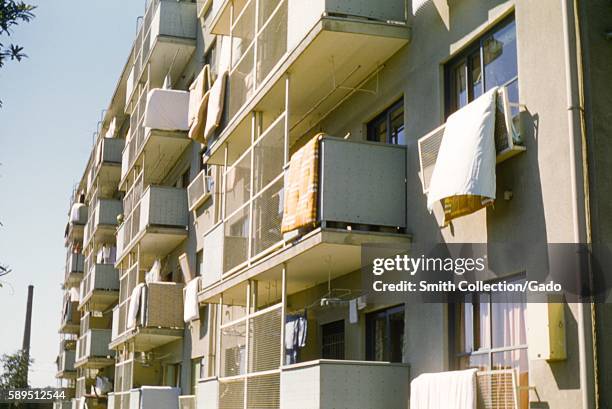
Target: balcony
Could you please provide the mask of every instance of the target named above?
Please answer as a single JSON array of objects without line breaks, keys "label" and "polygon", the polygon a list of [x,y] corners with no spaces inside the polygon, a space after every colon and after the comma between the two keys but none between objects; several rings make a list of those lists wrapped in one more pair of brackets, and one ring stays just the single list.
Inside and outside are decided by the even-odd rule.
[{"label": "balcony", "polygon": [[76,358],[75,366],[79,368],[84,367],[94,369],[103,368],[113,364],[115,351],[109,349],[109,344],[111,340],[111,329],[92,329],[86,331],[77,341]]},{"label": "balcony", "polygon": [[168,343],[182,338],[184,325],[183,318],[183,284],[168,282],[155,282],[146,285],[141,295],[141,300],[135,327],[127,328],[129,301],[121,304],[113,309],[113,332],[111,348],[115,348],[119,345],[126,342],[133,343],[135,351],[147,351]]},{"label": "balcony", "polygon": [[119,294],[119,271],[111,264],[96,264],[92,265],[89,272],[81,283],[81,296],[79,308],[83,309],[86,304],[89,311],[105,311],[117,301]]},{"label": "balcony", "polygon": [[75,287],[78,286],[83,278],[84,266],[84,258],[81,252],[74,252],[71,248],[67,253],[66,261],[64,285],[65,288]]},{"label": "balcony", "polygon": [[79,242],[83,240],[84,231],[88,218],[88,208],[85,206],[81,206],[77,203],[73,203],[69,216],[69,220],[68,224],[66,228],[65,241],[68,246],[72,243]]},{"label": "balcony", "polygon": [[92,207],[92,209],[85,230],[83,242],[86,248],[91,241],[102,243],[114,241],[115,237],[117,222],[117,216],[122,214],[122,203],[120,200],[108,199],[98,199]]},{"label": "balcony", "polygon": [[130,171],[137,162],[139,165],[139,169],[147,175],[147,182],[153,184],[160,183],[185,150],[190,143],[190,139],[187,136],[187,132],[181,131],[173,131],[145,128],[142,122],[144,118],[141,118],[139,123],[130,128],[130,137],[129,141],[125,146],[122,156],[121,180],[118,187],[122,190],[126,190],[129,181]]},{"label": "balcony", "polygon": [[[275,154],[255,150],[257,158],[253,163],[262,163],[263,169],[256,166],[251,175],[249,152],[226,171],[225,220],[204,236],[204,252],[203,291],[200,295],[200,303],[216,300],[220,292],[239,285],[245,280],[270,271],[277,271],[284,262],[296,279],[290,283],[290,292],[298,291],[305,283],[321,283],[328,279],[328,267],[324,259],[328,256],[333,267],[332,279],[359,269],[361,260],[361,244],[370,242],[385,243],[408,243],[410,239],[406,234],[406,148],[402,146],[352,141],[325,136],[320,142],[317,210],[316,222],[311,228],[295,230],[285,234],[280,233],[283,214],[282,199],[287,181],[282,159],[270,160],[269,155]],[[250,180],[262,181],[263,189],[251,187]]]},{"label": "balcony", "polygon": [[92,192],[96,192],[108,195],[113,193],[119,180],[121,167],[122,155],[126,140],[118,138],[110,138],[102,137],[98,139],[94,152],[93,164],[88,175],[87,182],[87,191],[90,196]]},{"label": "balcony", "polygon": [[114,409],[152,409],[156,408],[173,409],[179,409],[179,400],[180,388],[161,386],[141,386],[143,387],[131,389],[128,394],[122,395],[115,394],[113,398]]},{"label": "balcony", "polygon": [[144,17],[133,46],[131,59],[132,63],[127,79],[126,90],[126,106],[129,106],[135,94],[138,84],[147,80],[152,82],[154,87],[160,87],[165,76],[169,75],[173,78],[178,78],[186,64],[196,48],[196,34],[198,26],[196,4],[187,1],[165,0],[149,0]]},{"label": "balcony", "polygon": [[[318,360],[284,367],[281,372],[280,387],[280,408],[288,408],[299,407],[305,409],[336,407],[368,408],[373,409],[400,408],[406,407],[409,400],[409,384],[410,380],[409,369],[407,365],[382,362],[350,361],[335,360]],[[337,391],[343,391],[340,395]]]},{"label": "balcony", "polygon": [[410,379],[408,365],[381,362],[331,360],[318,360],[282,367],[279,374],[254,376],[246,379],[246,389],[243,381],[225,381],[214,378],[201,380],[197,387],[197,401],[200,409],[220,409],[231,403],[241,408],[244,404],[245,390],[250,407],[258,402],[263,403],[278,402],[276,407],[285,408],[316,409],[341,407],[378,409],[395,408],[405,408],[409,400],[409,389]]},{"label": "balcony", "polygon": [[60,324],[59,333],[68,334],[79,334],[80,328],[80,314],[78,310],[78,301],[65,301],[64,305]]},{"label": "balcony", "polygon": [[189,185],[187,189],[189,211],[193,211],[199,206],[203,203],[209,198],[213,191],[214,185],[214,179],[210,176],[203,169]]},{"label": "balcony", "polygon": [[76,379],[75,359],[76,353],[74,347],[74,340],[73,345],[71,349],[66,349],[62,350],[58,356],[57,365],[57,369],[56,378],[63,379]]},{"label": "balcony", "polygon": [[125,198],[126,210],[126,218],[124,222],[119,228],[117,234],[117,264],[139,243],[140,253],[155,254],[160,257],[166,254],[173,249],[187,237],[188,212],[186,189],[162,186],[149,186],[139,198],[137,194],[130,197],[129,191]]},{"label": "balcony", "polygon": [[277,111],[287,102],[290,113],[289,124],[292,134],[302,136],[357,89],[362,88],[367,81],[374,78],[385,62],[410,41],[410,29],[406,24],[407,9],[404,0],[394,0],[382,2],[321,0],[303,2],[288,0],[269,2],[254,0],[237,2],[226,0],[213,20],[212,32],[231,37],[231,58],[228,84],[229,106],[227,126],[209,147],[208,155],[218,164],[221,160],[220,148],[228,138],[239,139],[245,135],[233,135],[249,125],[251,112],[263,112],[265,116]]}]

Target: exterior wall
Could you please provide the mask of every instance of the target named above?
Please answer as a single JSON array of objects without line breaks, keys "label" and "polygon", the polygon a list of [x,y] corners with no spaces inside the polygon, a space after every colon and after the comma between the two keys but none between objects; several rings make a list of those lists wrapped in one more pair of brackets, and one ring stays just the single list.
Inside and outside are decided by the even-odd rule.
[{"label": "exterior wall", "polygon": [[[573,199],[570,183],[570,162],[564,66],[563,22],[559,0],[522,1],[482,0],[450,1],[448,15],[430,4],[416,17],[409,16],[413,41],[391,58],[365,88],[378,90],[375,95],[357,92],[321,122],[317,128],[335,137],[350,134],[350,139],[365,140],[366,123],[403,95],[407,141],[407,160],[406,224],[415,241],[456,243],[508,241],[571,242],[574,236],[572,228]],[[443,64],[511,12],[516,17],[520,100],[526,107],[522,114],[522,134],[528,151],[497,166],[497,200],[495,206],[455,221],[452,228],[441,228],[441,212],[428,213],[419,178],[418,138],[440,125],[444,119],[444,91]],[[585,47],[585,78],[593,84],[585,89],[585,107],[587,111],[588,151],[591,158],[591,210],[593,217],[593,237],[596,242],[608,242],[612,235],[612,204],[606,199],[612,190],[609,136],[612,131],[611,96],[600,84],[610,84],[612,49],[601,34],[612,17],[612,6],[603,0],[595,0],[587,5],[586,0],[581,3],[581,12],[590,28],[583,28]],[[407,305],[405,312],[404,362],[410,364],[411,376],[450,369],[449,306],[442,304]],[[534,385],[543,404],[551,408],[576,408],[581,406],[580,398],[578,332],[582,318],[577,305],[567,305],[565,311],[567,327],[567,360],[555,363],[530,360],[530,385]],[[152,384],[161,383],[163,365],[182,363],[181,388],[183,394],[192,393],[192,358],[207,360],[210,334],[206,333],[208,315],[184,330],[184,339],[157,348],[153,354],[164,358],[143,378]],[[319,325],[341,319],[345,320],[345,358],[365,360],[365,320],[361,311],[359,324],[349,324],[347,307],[309,314],[309,339],[300,360],[318,359]],[[188,238],[165,257],[164,273],[172,272],[172,281],[182,281],[177,257],[185,251],[192,267],[196,269],[196,252],[206,244],[191,212],[188,221]],[[603,331],[612,327],[612,308],[597,306],[600,385],[612,383],[612,354],[605,342],[612,334]],[[214,0],[212,13],[204,24],[198,23],[196,51],[180,77],[175,79],[174,88],[186,89],[201,68],[210,37],[206,27],[222,1]],[[200,171],[201,145],[192,142],[161,184],[173,187],[188,168],[191,181]],[[546,268],[546,254],[540,254],[536,261],[527,266],[518,256],[515,260],[501,262],[497,269],[510,273]],[[325,284],[288,297],[288,308],[302,306],[327,292]],[[359,288],[359,272],[334,280],[333,285],[339,288]],[[611,402],[612,392],[600,387],[601,402]],[[145,254],[142,261],[149,266],[157,255]],[[513,200],[503,201],[504,191],[513,191]],[[209,222],[207,213],[199,212],[198,221]],[[214,206],[215,197],[202,206]]]},{"label": "exterior wall", "polygon": [[[365,139],[365,124],[385,108],[404,96],[405,121],[408,149],[407,226],[415,242],[429,243],[442,241],[449,243],[507,241],[509,237],[519,242],[573,242],[572,197],[570,183],[570,162],[564,69],[563,22],[559,2],[554,0],[511,2],[480,0],[465,0],[451,3],[448,28],[434,7],[427,7],[409,22],[413,29],[412,42],[387,61],[378,78],[378,92],[375,96],[357,92],[345,103],[321,122],[320,128],[329,134],[342,136],[350,132],[350,138]],[[527,107],[522,114],[522,134],[528,151],[497,166],[497,200],[494,207],[454,221],[454,228],[441,228],[441,212],[429,215],[419,177],[418,138],[440,125],[444,119],[444,91],[443,64],[463,47],[514,10],[516,21],[520,102]],[[448,342],[447,305],[408,305],[406,312],[405,362],[411,363],[411,377],[426,372],[448,370]],[[553,407],[580,407],[580,386],[578,375],[578,305],[568,305],[566,313],[568,346],[568,360],[552,364],[542,361],[530,361],[530,385],[535,385],[541,400]],[[546,254],[541,254],[533,265],[526,265],[519,259],[500,263],[497,269],[510,274],[533,269],[538,270],[546,267]],[[508,190],[513,192],[512,201],[503,201],[503,193]],[[365,88],[376,89],[375,77]]]}]

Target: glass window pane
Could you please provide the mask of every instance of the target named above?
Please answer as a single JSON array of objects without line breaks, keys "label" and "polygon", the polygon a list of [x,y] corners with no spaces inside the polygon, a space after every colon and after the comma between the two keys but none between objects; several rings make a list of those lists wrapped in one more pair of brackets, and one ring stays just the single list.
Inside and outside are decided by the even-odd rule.
[{"label": "glass window pane", "polygon": [[501,28],[483,41],[484,68],[485,72],[485,86],[486,90],[502,85],[509,81],[517,76],[517,59],[516,38],[515,25],[514,21],[509,24]]},{"label": "glass window pane", "polygon": [[388,355],[386,359],[390,362],[402,362],[404,339],[404,310],[392,313],[389,316],[389,348]]},{"label": "glass window pane", "polygon": [[401,105],[390,113],[391,117],[390,119],[391,123],[391,138],[390,143],[394,144],[405,145],[406,141],[404,127],[404,117],[403,100]]},{"label": "glass window pane", "polygon": [[466,72],[466,64],[462,62],[459,66],[454,69],[454,74],[453,82],[454,80],[453,91],[453,102],[452,107],[454,111],[463,107],[468,104],[468,96],[466,84],[467,83]]},{"label": "glass window pane", "polygon": [[489,296],[485,294],[481,294],[479,297],[478,302],[474,304],[474,332],[475,342],[474,349],[477,350],[490,348],[491,342],[490,338],[491,330],[491,306]]},{"label": "glass window pane", "polygon": [[[520,300],[515,294],[495,293],[492,296],[492,348],[526,345],[526,326],[525,322],[526,302],[524,296]],[[515,280],[515,282],[520,282],[525,280]]]},{"label": "glass window pane", "polygon": [[383,117],[373,120],[368,126],[368,140],[371,141],[385,143],[387,142],[387,124],[386,117],[384,114]]},{"label": "glass window pane", "polygon": [[488,353],[474,354],[470,355],[467,361],[466,366],[462,369],[473,368],[477,368],[481,370],[486,370],[490,369],[489,355]]},{"label": "glass window pane", "polygon": [[479,97],[482,93],[483,89],[482,72],[481,65],[480,50],[470,56],[469,60],[470,66],[470,90],[471,96],[470,100],[473,100]]}]

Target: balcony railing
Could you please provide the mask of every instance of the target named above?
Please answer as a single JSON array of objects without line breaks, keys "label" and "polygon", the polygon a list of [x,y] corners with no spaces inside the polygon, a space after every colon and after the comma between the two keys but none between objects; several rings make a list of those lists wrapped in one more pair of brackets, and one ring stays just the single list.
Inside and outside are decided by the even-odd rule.
[{"label": "balcony railing", "polygon": [[77,366],[86,360],[91,360],[100,358],[106,360],[113,357],[115,353],[115,351],[109,349],[109,344],[111,341],[111,329],[89,329],[77,340],[76,360]]},{"label": "balcony railing", "polygon": [[89,308],[98,311],[104,310],[113,304],[118,299],[119,281],[119,271],[111,264],[96,264],[92,264],[89,271],[81,283],[80,291],[81,293],[80,305],[89,304]]},{"label": "balcony railing", "polygon": [[169,251],[185,239],[188,220],[187,195],[185,189],[162,186],[149,186],[142,194],[138,201],[134,204],[134,194],[131,198],[128,206],[132,208],[131,212],[117,231],[117,258],[119,262],[136,242],[149,231],[153,235],[158,235],[156,243],[147,243],[165,248],[169,246]]},{"label": "balcony railing", "polygon": [[[315,407],[313,403],[318,402],[317,407],[325,408],[340,407],[358,407],[375,409],[398,408],[406,407],[409,397],[410,370],[407,365],[384,362],[351,361],[337,360],[317,360],[284,367],[281,373],[280,407]],[[338,391],[352,391],[349,393],[338,393]],[[376,388],[371,384],[376,379]]]},{"label": "balcony railing", "polygon": [[125,144],[125,140],[120,138],[108,138],[102,137],[98,139],[94,152],[93,165],[88,173],[87,182],[87,189],[88,193],[95,190],[94,186],[96,179],[103,183],[108,183],[112,184],[117,182],[120,174],[119,169],[122,159],[121,155]]},{"label": "balcony railing", "polygon": [[[410,40],[410,30],[406,24],[406,5],[404,0],[376,1],[317,1],[304,3],[286,0],[274,1],[251,0],[239,2],[224,1],[212,23],[212,32],[224,35],[223,48],[227,41],[231,41],[230,50],[220,53],[231,55],[225,64],[229,66],[227,129],[220,135],[226,137],[241,125],[251,110],[264,110],[276,105],[285,94],[284,85],[284,73],[290,72],[292,111],[303,115],[296,115],[290,128],[300,127],[296,134],[303,134],[335,106],[375,73],[384,62]],[[214,151],[218,146],[215,141],[210,148]],[[261,102],[264,107],[256,107]],[[317,66],[316,72],[311,68]]]},{"label": "balcony railing", "polygon": [[75,252],[70,248],[67,253],[66,261],[65,276],[64,285],[67,287],[77,286],[83,277],[84,267],[84,258],[82,252]]},{"label": "balcony railing", "polygon": [[75,203],[71,207],[71,209],[69,213],[69,217],[66,234],[66,244],[68,245],[74,242],[78,242],[82,241],[84,232],[84,227],[87,222],[88,218],[88,206],[81,206]]},{"label": "balcony railing", "polygon": [[170,387],[150,386],[152,387],[144,386],[137,389],[132,389],[129,393],[129,408],[123,404],[119,409],[152,409],[156,408],[175,409],[179,409],[179,400],[180,388]]},{"label": "balcony railing", "polygon": [[146,284],[141,295],[141,300],[135,327],[127,328],[129,305],[130,301],[121,304],[113,309],[112,347],[127,341],[133,341],[137,351],[148,350],[183,337],[181,332],[184,327],[183,316],[183,284],[168,282],[155,282]]},{"label": "balcony railing", "polygon": [[117,226],[117,216],[122,213],[122,203],[120,200],[106,199],[100,199],[92,206],[92,210],[86,225],[83,242],[85,248],[94,236],[101,240],[111,240],[114,236],[115,227]]},{"label": "balcony railing", "polygon": [[211,194],[213,190],[214,186],[214,181],[212,177],[207,175],[206,170],[202,170],[196,177],[189,185],[187,189],[188,198],[189,210],[192,211],[205,201]]},{"label": "balcony railing", "polygon": [[[295,240],[308,231],[298,231],[291,237],[282,234],[283,201],[286,179],[282,151],[282,137],[276,136],[272,125],[270,130],[225,172],[225,216],[222,223],[210,231],[204,237],[205,266],[203,275],[205,286],[227,274],[283,246],[286,240]],[[376,232],[401,233],[406,227],[406,148],[402,146],[365,142],[357,142],[338,138],[324,137],[320,142],[318,192],[316,226],[346,228]]]},{"label": "balcony railing", "polygon": [[78,310],[78,301],[68,301],[64,303],[60,325],[60,333],[75,334],[79,334],[80,322],[80,314]]},{"label": "balcony railing", "polygon": [[57,378],[72,379],[76,377],[75,360],[75,356],[76,351],[73,349],[69,350],[62,350],[58,356],[57,373]]},{"label": "balcony railing", "polygon": [[149,60],[155,60],[163,63],[153,71],[158,75],[165,75],[169,68],[174,68],[173,75],[180,71],[195,48],[195,42],[197,26],[197,19],[196,4],[186,1],[164,0],[151,0],[147,6],[142,24],[139,29],[132,52],[133,64],[127,82],[126,96],[128,105],[132,98],[137,86],[144,74]]}]

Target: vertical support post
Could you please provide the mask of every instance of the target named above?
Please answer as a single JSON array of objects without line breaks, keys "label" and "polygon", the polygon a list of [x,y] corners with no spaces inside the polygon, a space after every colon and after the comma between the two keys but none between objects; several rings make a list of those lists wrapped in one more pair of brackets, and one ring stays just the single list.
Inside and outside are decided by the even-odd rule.
[{"label": "vertical support post", "polygon": [[290,112],[290,77],[288,72],[285,77],[285,113],[284,146],[284,165],[286,166],[289,162],[289,138],[290,128],[289,124]]},{"label": "vertical support post", "polygon": [[259,5],[260,1],[256,0],[252,0],[255,2],[255,33],[253,47],[254,52],[253,53],[253,75],[254,79],[253,84],[253,90],[257,89],[259,84],[257,79],[259,73],[257,59],[258,61],[258,49],[259,25],[259,12],[260,14]]},{"label": "vertical support post", "polygon": [[[250,345],[250,326],[251,304],[251,280],[247,280],[246,297],[246,308],[245,331],[245,358],[244,362],[246,367],[243,370],[245,374],[249,372],[248,368],[249,364]],[[248,377],[244,377],[244,383],[243,388],[244,390],[243,395],[243,399],[244,409],[248,409],[247,402],[248,402],[247,389]]]},{"label": "vertical support post", "polygon": [[226,175],[228,167],[228,146],[229,145],[225,144],[224,149],[224,164],[222,170],[222,191],[220,195],[221,201],[221,220],[225,222],[226,214],[226,179]]},{"label": "vertical support post", "polygon": [[221,365],[221,326],[223,323],[223,293],[220,293],[220,299],[219,304],[217,307],[217,316],[215,330],[216,343],[215,348],[215,375],[220,378],[221,372],[220,374]]},{"label": "vertical support post", "polygon": [[254,158],[255,154],[254,147],[254,143],[258,136],[256,133],[257,116],[257,112],[253,111],[251,114],[251,143],[249,149],[251,150],[250,157],[250,176],[249,174],[250,182],[249,203],[248,207],[249,217],[249,221],[247,245],[248,245],[247,252],[247,260],[250,265],[252,255],[253,225],[253,205],[254,183],[254,171],[255,173],[254,164]]},{"label": "vertical support post", "polygon": [[287,271],[287,264],[283,263],[282,269],[281,284],[281,335],[280,340],[281,344],[280,353],[280,358],[281,368],[285,363],[285,355],[286,355],[284,338],[285,340],[285,327],[287,307],[287,277],[286,279]]}]

